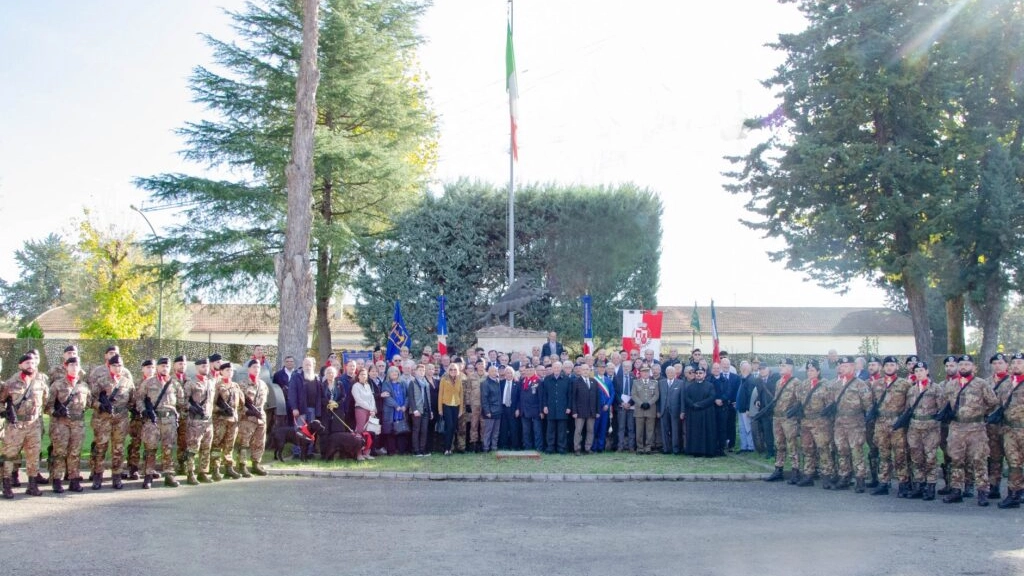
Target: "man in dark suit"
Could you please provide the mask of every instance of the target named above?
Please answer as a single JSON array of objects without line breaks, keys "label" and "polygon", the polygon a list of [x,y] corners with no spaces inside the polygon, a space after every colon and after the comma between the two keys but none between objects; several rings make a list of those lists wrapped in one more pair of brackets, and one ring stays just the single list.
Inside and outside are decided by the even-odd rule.
[{"label": "man in dark suit", "polygon": [[725,380],[724,405],[729,409],[723,412],[725,420],[722,430],[723,450],[728,451],[733,451],[735,447],[735,440],[737,432],[737,421],[736,402],[741,382],[740,378],[737,374],[732,372],[733,369],[729,358],[721,358],[720,362],[721,368],[721,375]]},{"label": "man in dark suit", "polygon": [[677,378],[677,365],[673,364],[665,367],[665,378],[659,381],[659,401],[660,407],[659,411],[662,439],[662,454],[680,454],[682,449],[681,436],[681,421],[680,416],[682,409],[682,395],[683,381]]},{"label": "man in dark suit", "polygon": [[499,449],[519,449],[521,445],[521,432],[518,419],[515,414],[519,401],[518,395],[519,391],[518,382],[515,378],[515,370],[510,366],[506,366],[503,371],[501,382],[502,406],[501,425],[498,444]]},{"label": "man in dark suit", "polygon": [[553,331],[548,333],[548,341],[543,344],[541,348],[541,354],[542,358],[547,358],[553,355],[560,358],[561,354],[565,351],[564,347],[561,343],[557,341],[557,333]]},{"label": "man in dark suit", "polygon": [[[777,383],[779,379],[779,374],[772,372],[770,365],[766,362],[759,366],[758,373],[754,381],[754,387],[757,393],[757,399],[752,408],[752,412],[756,413],[762,408],[766,406],[774,399]],[[775,457],[773,422],[773,417],[770,412],[757,420],[753,430],[755,450],[770,457]]]},{"label": "man in dark suit", "polygon": [[635,422],[633,414],[633,406],[628,403],[631,397],[634,380],[627,362],[623,361],[619,366],[613,378],[615,389],[614,405],[616,409],[617,427],[617,452],[635,451]]},{"label": "man in dark suit", "polygon": [[[573,393],[571,399],[571,408],[573,417],[575,421],[575,428],[573,444],[573,452],[578,455],[582,453],[590,454],[594,439],[594,428],[599,409],[599,401],[600,395],[598,382],[592,377],[590,365],[584,364],[580,366],[580,377],[575,379],[573,383]],[[581,440],[584,436],[585,431],[585,443],[581,444]]]},{"label": "man in dark suit", "polygon": [[[571,372],[563,372],[561,362],[552,362],[552,373],[544,381],[542,389],[542,409],[543,417],[547,422],[547,433],[546,452],[550,454],[557,450],[561,454],[565,454],[567,450],[567,424],[571,409],[570,403],[571,387]],[[571,363],[569,365],[571,371]]]},{"label": "man in dark suit", "polygon": [[[278,386],[286,400],[287,406],[286,413],[275,413],[275,426],[294,425],[291,413],[291,406],[289,396],[289,385],[291,377],[295,370],[295,360],[293,356],[287,356],[284,360],[284,364],[282,368],[275,372],[272,378],[272,383]],[[268,438],[271,432],[268,429]]]}]

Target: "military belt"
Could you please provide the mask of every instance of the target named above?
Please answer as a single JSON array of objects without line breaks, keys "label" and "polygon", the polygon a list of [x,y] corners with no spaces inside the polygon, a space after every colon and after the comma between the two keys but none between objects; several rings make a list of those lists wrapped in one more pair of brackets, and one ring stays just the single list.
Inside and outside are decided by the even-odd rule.
[{"label": "military belt", "polygon": [[71,415],[69,414],[68,416],[62,417],[58,419],[64,419],[72,421],[84,421],[84,414],[76,415]]},{"label": "military belt", "polygon": [[814,420],[825,419],[823,418],[825,417],[820,414],[814,415],[806,415],[806,413],[802,419],[803,420]]},{"label": "military belt", "polygon": [[1005,422],[1004,421],[1003,426],[1010,428],[1017,429],[1024,429],[1024,422]]},{"label": "military belt", "polygon": [[914,420],[923,421],[930,421],[934,419],[934,414],[920,415],[916,414],[912,416],[913,421]]},{"label": "military belt", "polygon": [[167,419],[172,418],[177,416],[177,412],[173,410],[163,409],[159,409],[161,410],[156,410],[156,414],[158,418],[163,419]]},{"label": "military belt", "polygon": [[898,418],[901,414],[901,412],[895,411],[879,411],[879,417],[894,418]]},{"label": "military belt", "polygon": [[857,416],[863,416],[863,410],[839,410],[836,414],[837,417],[848,416],[848,417]]},{"label": "military belt", "polygon": [[7,428],[14,429],[27,429],[38,425],[38,419],[35,419],[27,421],[19,421],[14,423],[8,422],[6,425]]},{"label": "military belt", "polygon": [[960,423],[967,424],[984,422],[985,418],[984,416],[974,416],[976,417],[963,418],[957,417],[954,422]]},{"label": "military belt", "polygon": [[112,414],[115,415],[122,415],[126,413],[128,413],[129,409],[126,405],[121,407],[114,407],[112,410]]},{"label": "military belt", "polygon": [[203,416],[197,416],[189,413],[188,418],[191,421],[209,421],[211,417]]}]

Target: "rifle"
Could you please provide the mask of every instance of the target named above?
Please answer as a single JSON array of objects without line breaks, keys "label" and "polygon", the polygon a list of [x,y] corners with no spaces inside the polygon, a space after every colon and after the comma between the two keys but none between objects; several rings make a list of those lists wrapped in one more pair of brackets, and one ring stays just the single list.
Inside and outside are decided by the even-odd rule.
[{"label": "rifle", "polygon": [[985,424],[998,425],[1003,423],[1005,410],[1007,409],[1012,401],[1013,395],[1016,391],[1016,387],[1011,390],[1006,401],[1000,404],[998,408],[986,417]]},{"label": "rifle", "polygon": [[5,418],[9,424],[13,424],[18,422],[16,411],[15,412],[13,401],[11,397],[6,398]]},{"label": "rifle", "polygon": [[98,397],[99,410],[101,413],[105,413],[112,414],[113,407],[112,400],[108,395],[106,391],[101,391]]},{"label": "rifle", "polygon": [[925,395],[926,391],[920,394],[911,407],[903,412],[892,425],[891,427],[893,431],[899,430],[908,427],[915,411],[918,405]]},{"label": "rifle", "polygon": [[823,409],[821,413],[824,417],[832,419],[837,415],[839,405],[845,393],[856,378],[853,378],[845,384],[835,401]]},{"label": "rifle", "polygon": [[891,384],[886,386],[881,397],[877,403],[873,403],[871,408],[865,415],[865,423],[870,424],[877,420],[880,414],[880,407],[884,402],[890,388]]},{"label": "rifle", "polygon": [[153,404],[148,395],[144,397],[144,407],[143,416],[152,423],[155,424],[157,420],[154,404]]},{"label": "rifle", "polygon": [[782,393],[792,380],[792,377],[783,383],[780,389],[778,389],[769,403],[764,406],[757,412],[751,416],[751,420],[756,421],[766,416],[771,414],[774,408],[782,394]]},{"label": "rifle", "polygon": [[959,391],[955,400],[955,406],[947,402],[943,409],[932,418],[946,425],[955,419],[960,403],[961,397],[967,386],[966,385],[961,387],[960,391]]},{"label": "rifle", "polygon": [[259,418],[261,416],[260,412],[251,401],[247,396],[244,396],[244,404],[245,408],[246,416]]},{"label": "rifle", "polygon": [[[190,396],[188,400],[189,406],[189,413],[194,416],[201,418],[205,417],[205,409],[200,404],[196,403],[194,399]],[[205,398],[204,401],[205,404]]]},{"label": "rifle", "polygon": [[221,395],[217,393],[216,405],[221,416],[232,418],[236,416],[235,409],[227,403]]},{"label": "rifle", "polygon": [[59,400],[59,396],[55,393],[53,410],[51,415],[56,418],[68,418],[68,408],[67,404],[69,404],[71,400],[71,395],[70,393],[67,399],[67,403],[63,403]]}]

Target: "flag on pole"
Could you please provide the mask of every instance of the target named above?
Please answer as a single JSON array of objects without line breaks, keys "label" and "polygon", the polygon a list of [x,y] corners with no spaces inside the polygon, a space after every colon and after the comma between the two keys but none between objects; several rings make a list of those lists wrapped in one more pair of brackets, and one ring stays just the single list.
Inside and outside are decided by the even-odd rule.
[{"label": "flag on pole", "polygon": [[629,352],[637,348],[643,354],[647,349],[654,350],[656,356],[660,354],[661,348],[660,344],[663,314],[659,311],[635,310],[623,310],[622,348]]},{"label": "flag on pole", "polygon": [[512,23],[509,19],[507,29],[506,56],[506,75],[507,81],[506,86],[509,97],[510,123],[511,131],[511,152],[514,160],[518,162],[518,143],[517,138],[518,110],[518,92],[513,44]]},{"label": "flag on pole", "polygon": [[401,348],[408,345],[409,341],[409,335],[402,317],[400,308],[400,304],[397,299],[394,307],[393,320],[392,325],[388,335],[387,354],[386,360],[390,362],[393,357],[401,352]]},{"label": "flag on pole", "polygon": [[446,340],[448,331],[445,306],[446,302],[445,296],[443,294],[438,296],[439,309],[436,329],[437,335],[437,350],[439,354],[447,354],[447,349]]},{"label": "flag on pole", "polygon": [[715,309],[713,299],[711,302],[711,331],[713,342],[713,362],[719,362],[720,358],[720,346]]},{"label": "flag on pole", "polygon": [[693,331],[699,333],[701,329],[699,316],[698,311],[696,300],[691,315],[690,327]]},{"label": "flag on pole", "polygon": [[583,350],[583,355],[594,354],[595,350],[593,339],[592,314],[592,298],[589,294],[585,294],[581,299],[583,304],[583,337],[584,341]]}]

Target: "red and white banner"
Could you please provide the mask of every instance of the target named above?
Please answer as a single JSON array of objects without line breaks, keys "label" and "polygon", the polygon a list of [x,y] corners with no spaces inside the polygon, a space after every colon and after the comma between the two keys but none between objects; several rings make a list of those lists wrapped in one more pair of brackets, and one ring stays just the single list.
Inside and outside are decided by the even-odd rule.
[{"label": "red and white banner", "polygon": [[659,357],[661,352],[662,312],[658,311],[636,310],[623,310],[622,348],[629,352],[638,348],[642,354],[649,349],[654,351],[655,357]]}]

